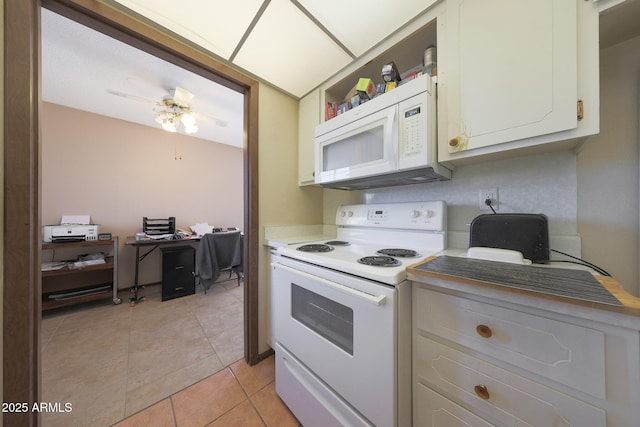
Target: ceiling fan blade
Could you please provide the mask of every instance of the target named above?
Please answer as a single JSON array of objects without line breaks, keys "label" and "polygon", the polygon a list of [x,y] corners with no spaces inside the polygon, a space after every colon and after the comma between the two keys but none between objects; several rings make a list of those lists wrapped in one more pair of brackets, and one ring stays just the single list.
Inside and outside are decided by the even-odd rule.
[{"label": "ceiling fan blade", "polygon": [[126,93],[110,89],[107,89],[106,92],[110,94],[124,98],[131,99],[137,101],[145,102],[151,104],[156,104],[156,101],[155,101],[142,97]]},{"label": "ceiling fan blade", "polygon": [[222,119],[221,119],[197,112],[193,112],[195,113],[197,119],[207,119],[213,121],[217,126],[222,127],[226,127],[228,126],[228,122]]},{"label": "ceiling fan blade", "polygon": [[188,105],[191,100],[193,99],[194,95],[190,92],[185,89],[177,86],[173,92],[173,98],[177,103],[182,104]]}]

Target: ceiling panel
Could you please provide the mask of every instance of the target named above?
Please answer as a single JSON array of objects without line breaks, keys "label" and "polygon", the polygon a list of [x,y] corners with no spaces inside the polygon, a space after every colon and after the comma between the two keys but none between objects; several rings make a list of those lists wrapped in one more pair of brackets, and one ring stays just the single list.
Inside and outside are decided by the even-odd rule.
[{"label": "ceiling panel", "polygon": [[395,31],[434,4],[438,0],[395,0],[387,5],[380,5],[367,0],[297,0],[300,4],[320,22],[347,48],[357,57],[361,55]]},{"label": "ceiling panel", "polygon": [[263,3],[263,0],[243,0],[239,1],[215,0],[117,0],[115,1],[179,35],[199,45],[224,59],[229,59]]},{"label": "ceiling panel", "polygon": [[272,0],[232,62],[256,75],[298,97],[304,95],[350,62],[352,58],[302,12],[288,0]]}]

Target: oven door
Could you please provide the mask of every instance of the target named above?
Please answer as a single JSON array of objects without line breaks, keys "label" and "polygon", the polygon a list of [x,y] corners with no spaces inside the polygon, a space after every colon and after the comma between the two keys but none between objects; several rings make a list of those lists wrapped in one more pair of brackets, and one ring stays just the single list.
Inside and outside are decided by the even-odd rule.
[{"label": "oven door", "polygon": [[[372,423],[378,426],[395,426],[397,421],[397,329],[395,288],[375,283],[286,258],[281,257],[280,262],[273,263],[271,272],[272,300],[275,341]],[[279,375],[276,370],[276,384]]]}]

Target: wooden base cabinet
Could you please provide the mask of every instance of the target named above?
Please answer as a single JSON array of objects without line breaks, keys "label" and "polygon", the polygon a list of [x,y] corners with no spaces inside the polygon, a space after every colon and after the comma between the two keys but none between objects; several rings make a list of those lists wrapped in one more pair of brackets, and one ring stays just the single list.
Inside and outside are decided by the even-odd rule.
[{"label": "wooden base cabinet", "polygon": [[[459,293],[452,294],[443,289],[414,281],[413,292],[413,393],[414,426],[505,425],[616,427],[640,425],[640,376],[640,361],[639,318],[622,318],[612,323],[567,315],[575,305],[568,304],[557,313],[532,308],[525,295],[521,305]],[[612,317],[610,312],[599,317],[606,320]]]}]

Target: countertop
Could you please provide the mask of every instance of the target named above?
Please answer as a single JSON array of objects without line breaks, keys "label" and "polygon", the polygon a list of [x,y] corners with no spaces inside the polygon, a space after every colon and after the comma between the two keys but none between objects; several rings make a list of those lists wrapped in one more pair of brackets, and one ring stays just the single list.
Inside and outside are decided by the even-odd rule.
[{"label": "countertop", "polygon": [[[447,255],[441,255],[428,258],[422,262],[409,266],[407,272],[410,280],[436,286],[454,293],[461,292],[472,294],[476,296],[497,299],[526,306],[535,307],[551,311],[633,328],[640,329],[640,299],[629,294],[614,278],[588,273],[594,282],[589,284],[589,278],[582,275],[569,274],[568,278],[552,274],[556,270],[564,270],[577,273],[575,269],[565,269],[534,265],[511,267],[505,263],[469,259]],[[581,280],[586,280],[584,295],[580,293]],[[533,283],[544,284],[540,287],[529,286],[529,280]],[[605,293],[612,298],[608,303]]]},{"label": "countertop", "polygon": [[328,240],[335,239],[336,234],[335,227],[331,227],[320,225],[310,225],[306,226],[281,226],[265,227],[264,238],[264,245],[271,247],[277,247],[295,244],[299,244],[313,241]]}]

